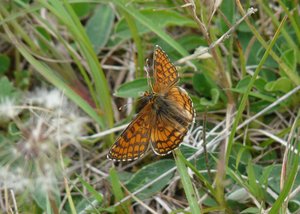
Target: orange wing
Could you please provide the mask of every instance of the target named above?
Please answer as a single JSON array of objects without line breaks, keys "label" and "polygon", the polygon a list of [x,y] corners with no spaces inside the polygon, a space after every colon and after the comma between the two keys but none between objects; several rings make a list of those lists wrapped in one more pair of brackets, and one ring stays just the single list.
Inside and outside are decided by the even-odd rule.
[{"label": "orange wing", "polygon": [[165,52],[157,45],[156,46],[153,59],[154,67],[154,89],[153,87],[154,92],[164,92],[168,90],[171,87],[178,82],[179,78],[177,69],[176,68],[170,61],[170,60]]},{"label": "orange wing", "polygon": [[188,130],[188,128],[181,125],[177,122],[173,120],[168,118],[167,115],[158,115],[156,118],[156,122],[155,127],[152,127],[151,132],[151,142],[152,148],[155,153],[159,155],[165,155],[169,153],[178,147],[182,141]]},{"label": "orange wing", "polygon": [[169,108],[167,112],[158,113],[155,118],[155,124],[151,130],[151,144],[153,149],[156,154],[161,155],[165,155],[167,154],[179,146],[182,141],[188,130],[189,125],[193,122],[194,117],[194,113],[193,106],[192,102],[185,90],[179,87],[172,87],[167,93],[164,97],[164,102]]},{"label": "orange wing", "polygon": [[152,110],[150,104],[147,104],[141,111],[137,116],[122,133],[118,138],[111,148],[107,156],[110,159],[117,161],[129,161],[137,159],[144,155],[149,146],[150,138],[150,123],[153,117],[151,115]]},{"label": "orange wing", "polygon": [[191,124],[193,122],[195,115],[192,101],[185,90],[186,89],[184,89],[180,87],[172,87],[166,94],[164,100],[165,98],[169,104],[170,102],[170,108],[172,108],[172,112],[174,112],[175,116],[179,117],[184,120],[187,125]]}]

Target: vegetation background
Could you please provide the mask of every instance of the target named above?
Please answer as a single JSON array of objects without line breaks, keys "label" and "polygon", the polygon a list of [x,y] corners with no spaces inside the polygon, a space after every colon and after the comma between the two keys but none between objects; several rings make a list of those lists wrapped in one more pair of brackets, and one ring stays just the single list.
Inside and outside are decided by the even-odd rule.
[{"label": "vegetation background", "polygon": [[[261,1],[217,0],[213,1],[173,0],[154,1],[96,0],[1,0],[0,5],[0,212],[16,213],[300,213],[299,139],[300,67],[300,35],[299,0]],[[196,112],[196,121],[180,149],[165,157],[159,157],[150,152],[140,160],[128,163],[115,163],[107,159],[106,155],[115,138],[136,113],[134,100],[148,88],[144,70],[146,58],[151,59],[155,45],[160,45],[178,68],[181,78],[180,85],[186,89],[192,98]]]}]

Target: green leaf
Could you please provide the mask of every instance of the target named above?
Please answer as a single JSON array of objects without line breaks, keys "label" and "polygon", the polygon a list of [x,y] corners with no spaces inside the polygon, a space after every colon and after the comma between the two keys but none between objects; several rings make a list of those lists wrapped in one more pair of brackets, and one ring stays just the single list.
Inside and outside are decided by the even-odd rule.
[{"label": "green leaf", "polygon": [[262,213],[260,212],[261,210],[255,207],[251,207],[249,208],[248,208],[242,211],[241,213],[244,214],[253,214]]},{"label": "green leaf", "polygon": [[94,12],[93,16],[88,20],[86,27],[86,32],[93,46],[94,51],[98,54],[100,51],[106,44],[108,40],[113,26],[113,22],[115,17],[114,12],[110,6],[106,5],[100,5]]},{"label": "green leaf", "polygon": [[210,94],[211,85],[204,74],[195,74],[193,77],[193,86],[196,91],[201,94],[207,95]]},{"label": "green leaf", "polygon": [[4,77],[0,78],[0,99],[3,98],[7,97],[12,98],[17,96],[18,94],[18,93],[16,89],[8,79],[7,77]]},{"label": "green leaf", "polygon": [[[169,10],[161,10],[157,11],[152,9],[146,9],[148,10],[143,10],[139,11],[144,17],[150,20],[154,23],[157,24],[157,27],[162,29],[169,26],[187,26],[196,27],[194,21],[182,15],[175,11]],[[116,25],[114,38],[113,36],[112,40],[113,44],[117,43],[122,42],[131,38],[131,34],[125,19],[121,19]],[[139,22],[136,22],[136,26],[140,35],[147,33],[152,31],[147,27]]]},{"label": "green leaf", "polygon": [[293,89],[293,83],[289,78],[285,77],[281,77],[275,81],[270,82],[265,85],[265,89],[270,92],[276,92],[280,91],[281,92],[286,93]]},{"label": "green leaf", "polygon": [[93,7],[90,3],[74,3],[73,2],[72,7],[74,11],[78,17],[83,17],[87,15],[88,15],[88,14]]},{"label": "green leaf", "polygon": [[[282,55],[281,57],[285,63],[292,71],[296,71],[296,65],[297,61],[296,56],[296,50],[292,49],[288,49],[290,50],[285,51]],[[284,75],[284,72],[280,72],[283,73]]]},{"label": "green leaf", "polygon": [[270,176],[272,171],[273,171],[274,165],[269,165],[271,166],[266,166],[263,171],[263,173],[259,180],[260,183],[267,187],[268,181],[269,178],[273,176]]},{"label": "green leaf", "polygon": [[135,97],[140,97],[144,92],[149,90],[149,87],[147,83],[147,78],[139,78],[141,79],[136,79],[130,82],[125,83],[120,86],[116,91],[114,94],[114,96],[126,98],[132,97],[137,98]]},{"label": "green leaf", "polygon": [[[221,29],[221,33],[223,34],[227,31],[229,27],[228,26],[228,22],[232,24],[234,23],[235,7],[235,1],[233,0],[226,0],[228,1],[223,1],[221,5],[220,4],[220,9],[225,17],[226,17],[226,21],[222,18],[220,20]],[[225,22],[227,21],[227,23]]]},{"label": "green leaf", "polygon": [[37,32],[39,32],[46,40],[50,41],[51,40],[51,36],[50,35],[46,29],[40,26],[37,26],[36,28]]},{"label": "green leaf", "polygon": [[[244,93],[247,87],[250,82],[251,78],[252,77],[248,75],[246,76],[241,80],[237,83],[236,89],[241,92]],[[259,90],[260,91],[265,92],[265,86],[267,82],[262,78],[259,78],[255,80],[254,84],[255,88]]]},{"label": "green leaf", "polygon": [[236,88],[236,89],[240,89],[238,90],[244,93],[246,91],[247,87],[250,82],[251,78],[248,74],[247,76],[246,76],[241,80],[237,83]]},{"label": "green leaf", "polygon": [[229,200],[238,202],[244,204],[242,203],[246,203],[249,199],[249,194],[245,188],[241,188],[233,190],[228,194],[227,199]]},{"label": "green leaf", "polygon": [[267,92],[265,90],[265,86],[267,82],[266,80],[262,78],[258,78],[255,82],[254,85],[256,89],[262,92]]},{"label": "green leaf", "polygon": [[10,58],[8,56],[1,54],[0,55],[0,75],[4,74],[9,68],[10,64]]},{"label": "green leaf", "polygon": [[140,23],[148,28],[159,37],[167,43],[177,51],[183,56],[189,55],[188,54],[188,53],[185,49],[185,48],[180,45],[177,41],[167,34],[164,30],[159,27],[158,28],[158,23],[152,22],[154,21],[141,14],[139,10],[135,9],[132,5],[127,3],[127,1],[121,0],[113,0],[111,1],[115,4],[121,9],[122,9],[133,16],[132,17],[138,21]]},{"label": "green leaf", "polygon": [[[169,160],[165,159],[167,160],[161,160],[145,166],[134,174],[130,180],[126,183],[126,186],[130,192],[134,192],[159,176],[169,170],[175,166],[175,162],[173,160]],[[154,183],[149,187],[147,188],[137,195],[140,199],[145,199],[150,197],[161,190],[162,189],[166,186],[174,174],[170,173],[158,181]]]},{"label": "green leaf", "polygon": [[204,97],[200,99],[200,101],[201,105],[206,106],[212,106],[216,105],[219,99],[219,94],[220,96],[219,90],[216,88],[214,88],[210,90],[210,94],[212,99],[210,100],[209,100],[205,98]]},{"label": "green leaf", "polygon": [[[32,193],[32,196],[37,205],[45,211],[48,209],[47,204],[50,203],[49,200],[49,195],[53,196],[52,197],[52,199],[55,203],[57,207],[58,207],[61,202],[60,199],[60,193],[59,189],[57,185],[52,185],[51,190],[51,194],[49,194],[43,189],[46,189],[42,186],[36,186]],[[39,185],[38,183],[37,185]]]},{"label": "green leaf", "polygon": [[[250,96],[258,98],[264,101],[273,102],[276,100],[276,99],[268,94],[266,90],[265,92],[266,81],[261,78],[255,80],[254,85],[257,90],[258,88],[258,91],[256,92],[249,92],[249,94]],[[236,87],[237,88],[232,88],[230,89],[231,91],[239,93],[244,94],[250,82],[251,78],[250,76],[246,76],[246,77],[239,81]],[[253,102],[251,106],[252,108],[253,104]]]},{"label": "green leaf", "polygon": [[255,168],[254,167],[251,161],[253,160],[249,160],[248,163],[247,168],[246,166],[248,177],[249,185],[248,187],[252,194],[255,196],[257,200],[262,200],[264,197],[262,189],[260,185],[261,184],[257,184],[256,179],[255,171],[256,172],[258,172],[258,168],[253,169]]}]

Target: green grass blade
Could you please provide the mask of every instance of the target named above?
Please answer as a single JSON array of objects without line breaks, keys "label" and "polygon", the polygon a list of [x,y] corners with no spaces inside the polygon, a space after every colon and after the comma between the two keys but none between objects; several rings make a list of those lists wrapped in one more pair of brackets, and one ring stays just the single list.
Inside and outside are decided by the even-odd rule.
[{"label": "green grass blade", "polygon": [[[292,163],[289,165],[290,167],[289,173],[284,186],[278,197],[272,206],[271,210],[270,210],[269,214],[275,214],[279,213],[279,210],[282,206],[289,193],[292,188],[293,185],[298,171],[299,155],[300,154],[295,155],[295,154],[291,152],[292,158],[293,156],[293,161],[289,162]],[[300,144],[298,144],[298,151],[300,151]]]},{"label": "green grass blade", "polygon": [[94,197],[100,204],[103,202],[103,195],[101,194],[96,190],[87,182],[80,176],[78,174],[78,178],[82,184]]},{"label": "green grass blade", "polygon": [[171,37],[158,27],[157,24],[154,23],[150,20],[149,20],[144,16],[137,10],[132,6],[125,1],[123,0],[112,0],[112,2],[123,10],[130,14],[139,22],[148,28],[153,32],[156,34],[168,44],[176,50],[183,56],[189,55],[188,54],[188,52],[177,42]]},{"label": "green grass blade", "polygon": [[[113,194],[115,197],[115,199],[117,202],[122,200],[124,198],[124,194],[122,190],[122,188],[120,184],[120,179],[119,181],[118,175],[115,169],[116,168],[111,168],[109,172],[110,176],[110,178]],[[128,207],[129,207],[129,203],[128,202],[124,202],[118,207],[119,209],[118,213],[130,213]]]},{"label": "green grass blade", "polygon": [[[26,59],[43,77],[62,91],[74,102],[80,107],[89,115],[102,126],[104,127],[104,122],[102,118],[100,118],[93,108],[77,94],[63,81],[55,75],[53,71],[45,64],[40,61],[36,60],[23,44],[21,44],[8,28],[6,24],[4,24],[4,30],[5,28],[7,34],[14,43],[20,52]],[[0,18],[2,18],[1,15]]]},{"label": "green grass blade", "polygon": [[178,149],[177,148],[174,152],[175,156],[175,159],[179,175],[180,175],[182,184],[192,213],[202,213],[200,207],[200,206],[197,201],[196,193],[193,187],[191,179],[188,173],[188,169],[185,164],[184,158],[180,150]]},{"label": "green grass blade", "polygon": [[[275,52],[271,49],[268,51],[270,56],[277,62],[279,66],[285,73],[293,82],[296,85],[300,85],[300,78],[298,74],[290,69],[280,58],[281,57],[277,56]],[[246,19],[246,21],[249,27],[255,36],[257,40],[261,43],[264,48],[267,49],[271,45],[268,45],[255,27]],[[278,28],[281,32],[281,29],[282,21]],[[244,12],[242,8],[239,9],[243,11],[242,13],[244,14]],[[279,30],[275,31],[278,32],[278,31]],[[285,21],[286,17],[284,20]]]},{"label": "green grass blade", "polygon": [[234,142],[235,133],[243,112],[245,108],[250,92],[260,71],[266,60],[269,55],[270,51],[274,45],[280,34],[282,28],[285,22],[287,17],[285,17],[282,21],[274,36],[272,40],[268,46],[262,58],[253,75],[243,96],[236,116],[233,124],[231,132],[229,138],[226,153],[225,160],[225,164],[227,167],[228,163],[232,146]]},{"label": "green grass blade", "polygon": [[55,14],[60,21],[66,25],[72,34],[79,46],[83,56],[89,66],[90,71],[95,84],[95,92],[98,96],[98,102],[102,111],[106,113],[102,115],[104,121],[105,127],[113,127],[113,115],[111,103],[111,99],[109,91],[107,82],[103,71],[99,63],[96,55],[86,33],[77,16],[68,2],[66,1],[51,0],[50,3],[44,1],[40,1],[40,3],[50,10],[54,14]]},{"label": "green grass blade", "polygon": [[140,38],[139,34],[135,21],[132,17],[127,11],[123,10],[122,10],[125,18],[129,27],[132,37],[137,48],[138,65],[136,67],[136,77],[143,77],[144,75],[144,55],[141,38]]}]

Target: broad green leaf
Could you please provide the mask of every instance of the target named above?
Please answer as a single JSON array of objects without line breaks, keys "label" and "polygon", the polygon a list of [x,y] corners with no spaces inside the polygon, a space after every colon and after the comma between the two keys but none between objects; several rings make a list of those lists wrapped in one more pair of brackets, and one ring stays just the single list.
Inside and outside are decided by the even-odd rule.
[{"label": "broad green leaf", "polygon": [[106,44],[109,38],[113,26],[113,22],[115,17],[114,12],[110,6],[109,5],[105,5],[103,4],[98,7],[94,12],[93,16],[88,20],[86,27],[86,32],[93,46],[94,51],[98,54],[101,50]]},{"label": "broad green leaf", "polygon": [[265,89],[270,92],[276,92],[280,91],[281,92],[286,93],[293,89],[293,83],[289,78],[285,77],[281,77],[275,81],[270,82],[266,84]]},{"label": "broad green leaf", "polygon": [[198,93],[206,95],[206,96],[210,94],[211,86],[209,82],[204,74],[195,74],[193,77],[193,86],[194,88]]},{"label": "broad green leaf", "polygon": [[237,83],[236,88],[237,90],[238,88],[241,92],[245,92],[249,83],[251,79],[252,78],[248,75],[246,76]]},{"label": "broad green leaf", "polygon": [[[130,180],[126,183],[126,186],[130,192],[133,192],[137,190],[161,175],[175,166],[175,162],[172,160],[164,159],[166,160],[161,160],[145,166],[134,174]],[[172,177],[173,176],[172,172],[156,182],[146,189],[137,195],[140,199],[145,199],[150,197],[159,191],[166,186]]]},{"label": "broad green leaf", "polygon": [[0,79],[0,98],[4,98],[6,97],[13,98],[17,96],[18,94],[17,90],[8,79],[7,77],[3,77],[1,78]]},{"label": "broad green leaf", "polygon": [[149,87],[147,83],[147,78],[140,78],[142,79],[137,79],[123,84],[118,88],[114,94],[114,96],[121,97],[125,98],[134,97],[134,98],[142,96],[144,92],[149,90]]}]

